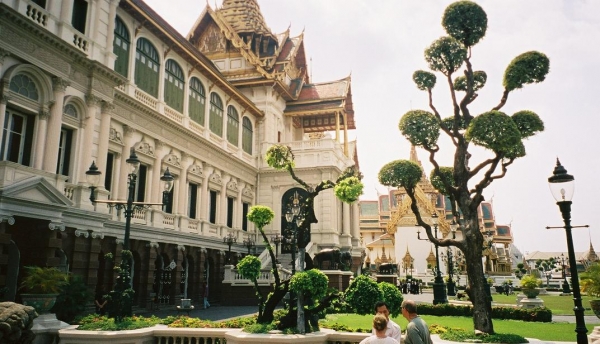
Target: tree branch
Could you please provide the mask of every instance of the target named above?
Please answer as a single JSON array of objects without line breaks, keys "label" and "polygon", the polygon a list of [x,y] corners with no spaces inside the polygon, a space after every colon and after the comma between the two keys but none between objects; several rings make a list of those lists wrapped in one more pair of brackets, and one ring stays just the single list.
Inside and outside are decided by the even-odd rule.
[{"label": "tree branch", "polygon": [[498,110],[502,108],[506,103],[510,92],[509,90],[505,89],[503,93],[503,95],[499,104],[491,110]]}]

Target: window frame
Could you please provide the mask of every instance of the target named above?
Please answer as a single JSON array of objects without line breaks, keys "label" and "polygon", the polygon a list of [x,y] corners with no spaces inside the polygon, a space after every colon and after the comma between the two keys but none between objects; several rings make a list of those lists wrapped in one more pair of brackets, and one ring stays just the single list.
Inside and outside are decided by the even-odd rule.
[{"label": "window frame", "polygon": [[188,115],[190,119],[204,127],[205,124],[206,112],[206,94],[204,86],[200,79],[196,77],[191,77],[189,84],[188,107]]},{"label": "window frame", "polygon": [[163,95],[165,103],[170,107],[182,113],[183,109],[185,84],[185,78],[182,67],[173,59],[168,59],[165,64],[164,83],[164,95]]},{"label": "window frame", "polygon": [[160,56],[156,48],[148,38],[140,37],[136,43],[135,67],[134,80],[137,87],[143,91],[156,98],[158,98],[158,91],[161,65],[160,62]]},{"label": "window frame", "polygon": [[220,137],[224,136],[223,135],[223,114],[224,116],[223,102],[220,96],[216,92],[212,92],[210,96],[209,122],[209,130]]},{"label": "window frame", "polygon": [[117,56],[114,63],[114,71],[128,78],[129,64],[130,51],[131,45],[131,40],[129,32],[127,27],[125,23],[117,16],[115,20],[115,24],[113,46],[113,53]]},{"label": "window frame", "polygon": [[233,105],[229,105],[227,109],[227,138],[228,142],[237,147],[239,143],[239,115],[237,110]]},{"label": "window frame", "polygon": [[253,125],[250,119],[245,115],[242,120],[242,150],[246,153],[252,155],[253,153]]}]

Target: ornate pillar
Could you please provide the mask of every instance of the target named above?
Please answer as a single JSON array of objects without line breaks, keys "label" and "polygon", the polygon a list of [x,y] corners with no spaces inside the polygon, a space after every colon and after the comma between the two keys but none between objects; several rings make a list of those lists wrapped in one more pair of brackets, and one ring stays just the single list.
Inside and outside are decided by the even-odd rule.
[{"label": "ornate pillar", "polygon": [[358,201],[355,201],[355,202],[351,204],[352,212],[352,219],[351,223],[352,227],[351,233],[354,240],[359,240],[360,236],[360,217],[359,219],[360,211]]},{"label": "ornate pillar", "polygon": [[38,119],[36,129],[37,134],[35,138],[35,145],[34,156],[33,167],[40,170],[43,168],[44,154],[44,150],[46,139],[48,124],[49,112],[43,110],[38,113]]},{"label": "ornate pillar", "polygon": [[187,177],[188,169],[191,165],[192,159],[189,155],[184,152],[181,152],[181,174],[179,180],[179,188],[177,193],[178,203],[178,207],[174,213],[182,215],[187,215],[187,211],[188,188]]},{"label": "ornate pillar", "polygon": [[243,182],[239,182],[237,186],[238,187],[237,194],[234,216],[233,227],[242,230],[243,212],[243,207],[242,194],[246,184]]},{"label": "ornate pillar", "polygon": [[212,173],[213,173],[214,169],[211,165],[205,163],[203,168],[204,172],[202,183],[201,192],[201,204],[199,214],[199,219],[208,221],[209,217],[209,209],[208,205],[209,201],[209,192],[208,188],[209,178]]},{"label": "ornate pillar", "polygon": [[133,146],[133,136],[135,129],[127,125],[123,125],[123,132],[124,140],[123,138],[124,145],[119,164],[121,165],[119,176],[118,199],[125,200],[127,199],[127,195],[128,187],[127,189],[128,175],[129,171],[127,167],[127,163],[126,161],[130,155],[130,151]]},{"label": "ornate pillar", "polygon": [[106,61],[105,61],[108,66],[112,66],[114,63],[114,58],[111,57],[113,53],[114,32],[115,28],[115,22],[114,18],[116,17],[116,10],[119,4],[120,0],[109,0],[109,14],[108,18],[111,18],[111,20],[108,20],[108,25],[107,32],[105,53],[106,57]]},{"label": "ornate pillar", "polygon": [[106,173],[107,158],[108,152],[108,148],[110,132],[111,116],[114,111],[115,107],[112,103],[104,101],[103,100],[101,110],[101,116],[99,136],[98,143],[98,150],[97,154],[96,163],[98,169],[104,173]]},{"label": "ornate pillar", "polygon": [[3,128],[6,115],[7,104],[10,99],[10,97],[5,95],[1,95],[3,96],[0,96],[0,145],[2,145],[3,141],[4,128]]},{"label": "ornate pillar", "polygon": [[55,77],[51,80],[53,81],[54,98],[55,102],[52,107],[50,113],[50,117],[48,121],[48,126],[46,135],[44,155],[43,160],[43,169],[48,172],[52,173],[56,172],[58,157],[58,151],[62,122],[62,116],[64,104],[64,98],[66,89],[69,84],[67,81],[60,78]]},{"label": "ornate pillar", "polygon": [[[164,157],[168,154],[162,141],[155,138],[155,145],[154,149],[155,161],[154,165],[152,167],[152,172],[153,176],[159,180],[162,175],[161,171],[162,167],[162,161]],[[162,189],[158,187],[152,188],[151,198],[150,202],[154,203],[158,203],[162,202]]]},{"label": "ornate pillar", "polygon": [[350,223],[351,225],[350,218],[350,206],[348,203],[344,202],[342,204],[343,213],[342,214],[342,233],[340,234],[346,235],[350,235]]},{"label": "ornate pillar", "polygon": [[[87,112],[83,126],[84,133],[81,145],[79,169],[79,180],[84,181],[86,180],[85,172],[94,159],[92,154],[94,131],[96,116],[101,104],[101,99],[94,95],[90,94],[86,96]],[[107,171],[104,165],[104,169],[100,170],[104,173]]]},{"label": "ornate pillar", "polygon": [[227,173],[223,172],[221,174],[221,182],[222,182],[221,186],[219,203],[219,207],[217,210],[218,219],[217,217],[217,224],[221,225],[226,226],[227,222],[227,184],[231,178]]}]

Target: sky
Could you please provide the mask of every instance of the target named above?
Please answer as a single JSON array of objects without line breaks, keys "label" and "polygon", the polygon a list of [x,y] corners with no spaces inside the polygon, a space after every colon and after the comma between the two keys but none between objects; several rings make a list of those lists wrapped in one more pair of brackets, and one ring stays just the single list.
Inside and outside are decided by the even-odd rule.
[{"label": "sky", "polygon": [[[502,93],[502,79],[505,68],[515,56],[536,49],[550,58],[550,72],[543,83],[529,85],[510,94],[507,104],[500,110],[510,115],[521,110],[531,110],[538,114],[544,122],[546,130],[525,141],[526,156],[515,161],[504,178],[493,182],[484,193],[485,199],[493,202],[496,223],[511,225],[515,244],[523,253],[537,251],[567,252],[565,229],[546,229],[547,226],[562,226],[563,222],[557,205],[549,190],[547,180],[551,176],[558,156],[562,164],[576,180],[572,209],[572,225],[589,225],[589,228],[573,228],[574,251],[587,251],[591,242],[600,254],[600,204],[596,205],[594,199],[599,196],[600,148],[599,109],[594,107],[600,99],[600,26],[600,1],[588,0],[488,0],[476,2],[487,12],[488,26],[486,36],[472,49],[473,70],[484,70],[488,76],[488,82],[470,108],[473,115],[488,111],[499,103]],[[377,192],[386,193],[386,188],[378,184],[377,175],[381,167],[390,161],[409,158],[410,144],[399,132],[398,123],[403,114],[412,109],[429,110],[427,94],[417,89],[412,80],[413,71],[428,70],[423,52],[433,41],[446,34],[441,24],[442,13],[451,0],[258,0],[263,17],[273,33],[280,33],[290,27],[292,37],[304,33],[304,44],[312,82],[325,82],[352,76],[352,91],[357,129],[350,136],[357,140],[359,164],[364,177],[365,192],[361,199],[376,199]],[[185,37],[208,2],[202,0],[145,0],[149,5]],[[433,92],[434,104],[446,118],[452,110],[447,85],[437,72],[438,82]],[[441,149],[436,158],[442,165],[451,166],[454,151],[448,141],[440,140]],[[473,152],[471,167],[491,156],[489,152],[480,149]],[[418,148],[417,152],[428,176],[431,169],[426,152]],[[210,7],[221,6],[223,0],[210,0]]]}]

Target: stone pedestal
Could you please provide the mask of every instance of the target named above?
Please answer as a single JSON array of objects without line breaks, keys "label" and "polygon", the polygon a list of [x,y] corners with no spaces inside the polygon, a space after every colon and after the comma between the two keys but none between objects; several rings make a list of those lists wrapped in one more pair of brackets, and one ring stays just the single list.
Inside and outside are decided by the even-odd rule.
[{"label": "stone pedestal", "polygon": [[383,275],[377,274],[376,277],[378,283],[381,282],[387,282],[394,285],[395,287],[397,284],[398,276],[396,275]]},{"label": "stone pedestal", "polygon": [[600,326],[595,326],[592,331],[588,336],[588,340],[589,344],[600,344]]},{"label": "stone pedestal", "polygon": [[36,334],[36,338],[34,339],[33,344],[49,344],[57,342],[58,335],[58,331],[65,328],[69,327],[70,325],[61,321],[57,319],[55,314],[43,314],[34,320],[32,331]]},{"label": "stone pedestal", "polygon": [[542,299],[535,297],[537,298],[524,298],[519,301],[519,306],[526,309],[534,308],[539,307],[544,307],[544,302]]}]

